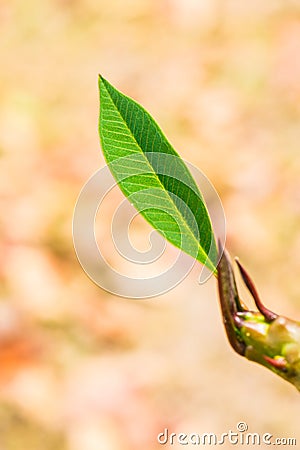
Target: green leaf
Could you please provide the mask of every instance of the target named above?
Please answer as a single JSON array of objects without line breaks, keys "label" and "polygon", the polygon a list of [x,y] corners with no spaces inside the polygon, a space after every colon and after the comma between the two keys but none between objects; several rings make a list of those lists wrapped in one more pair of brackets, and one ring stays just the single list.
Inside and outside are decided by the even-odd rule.
[{"label": "green leaf", "polygon": [[99,130],[102,148],[106,160],[113,175],[122,191],[129,200],[150,224],[170,242],[208,267],[212,272],[216,273],[217,251],[211,223],[205,203],[196,183],[185,164],[168,141],[161,130],[147,111],[137,103],[114,88],[107,80],[99,75],[100,106]]}]

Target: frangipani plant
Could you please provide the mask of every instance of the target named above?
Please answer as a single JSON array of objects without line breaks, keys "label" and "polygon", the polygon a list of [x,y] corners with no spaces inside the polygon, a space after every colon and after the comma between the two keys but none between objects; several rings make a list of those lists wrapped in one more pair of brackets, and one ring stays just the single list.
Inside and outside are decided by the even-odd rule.
[{"label": "frangipani plant", "polygon": [[252,280],[241,264],[237,262],[242,278],[253,297],[258,311],[249,311],[240,298],[237,290],[234,273],[228,254],[221,244],[217,246],[210,219],[202,194],[186,165],[168,141],[159,127],[147,111],[137,103],[117,90],[103,77],[99,75],[100,107],[99,132],[103,153],[113,175],[123,193],[148,222],[171,243],[206,266],[217,278],[221,310],[226,333],[232,348],[239,354],[264,366],[291,383],[300,391],[300,323],[271,312],[262,303]]}]

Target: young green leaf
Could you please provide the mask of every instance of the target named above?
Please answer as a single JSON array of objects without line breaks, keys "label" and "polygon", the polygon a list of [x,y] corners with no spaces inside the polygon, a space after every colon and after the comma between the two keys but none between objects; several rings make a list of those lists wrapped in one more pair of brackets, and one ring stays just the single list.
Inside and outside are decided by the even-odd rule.
[{"label": "young green leaf", "polygon": [[114,177],[123,193],[148,222],[170,242],[205,265],[216,274],[217,254],[216,245],[211,223],[204,200],[195,182],[186,165],[168,141],[159,127],[147,111],[137,103],[117,90],[103,77],[99,75],[100,106],[99,130],[102,148],[105,158]]}]

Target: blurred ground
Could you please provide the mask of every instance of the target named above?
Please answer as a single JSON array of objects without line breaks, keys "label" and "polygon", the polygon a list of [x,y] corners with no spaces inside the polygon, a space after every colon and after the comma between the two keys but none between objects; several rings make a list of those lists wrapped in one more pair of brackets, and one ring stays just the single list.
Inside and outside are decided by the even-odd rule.
[{"label": "blurred ground", "polygon": [[166,427],[175,432],[226,432],[243,419],[252,432],[269,432],[278,437],[297,437],[300,443],[298,395],[294,388],[262,368],[243,360],[230,350],[221,325],[214,279],[203,286],[197,284],[198,266],[179,287],[162,297],[145,301],[129,301],[107,294],[92,284],[80,267],[74,253],[71,234],[72,212],[80,189],[89,176],[104,163],[99,146],[97,128],[98,105],[97,76],[99,71],[118,88],[141,103],[152,113],[180,154],[202,170],[214,184],[223,202],[227,219],[227,247],[232,255],[238,254],[255,279],[263,297],[270,308],[288,316],[300,318],[300,288],[297,278],[300,272],[300,126],[300,5],[298,1],[174,0],[100,0],[1,1],[0,6],[1,45],[0,116],[0,228],[1,238],[0,283],[0,450],[74,450],[157,449],[156,436]]}]

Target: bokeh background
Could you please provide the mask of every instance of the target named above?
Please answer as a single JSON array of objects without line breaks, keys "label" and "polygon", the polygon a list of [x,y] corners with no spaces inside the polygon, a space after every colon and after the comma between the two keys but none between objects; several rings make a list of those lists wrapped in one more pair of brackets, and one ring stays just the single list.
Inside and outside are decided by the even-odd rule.
[{"label": "bokeh background", "polygon": [[[0,296],[0,450],[116,450],[157,449],[156,435],[166,427],[172,432],[226,432],[243,419],[251,432],[272,433],[277,437],[296,437],[299,444],[299,395],[293,387],[266,370],[239,357],[228,346],[220,318],[215,279],[201,286],[197,282],[199,266],[173,291],[151,300],[137,301],[119,298],[104,292],[92,283],[82,270],[74,253],[71,230],[73,209],[80,189],[92,173],[104,164],[97,132],[98,108],[97,73],[101,73],[117,87],[144,105],[156,119],[180,154],[203,171],[215,186],[223,203],[227,219],[227,247],[232,255],[238,255],[252,274],[267,305],[281,314],[300,319],[300,152],[300,3],[296,0],[278,0],[242,2],[235,0],[44,0],[1,0],[0,7],[1,77],[0,82],[0,234]],[[101,217],[101,246],[109,245],[109,204]],[[144,228],[142,219],[135,228],[143,246]],[[253,306],[242,285],[243,299]]]}]

